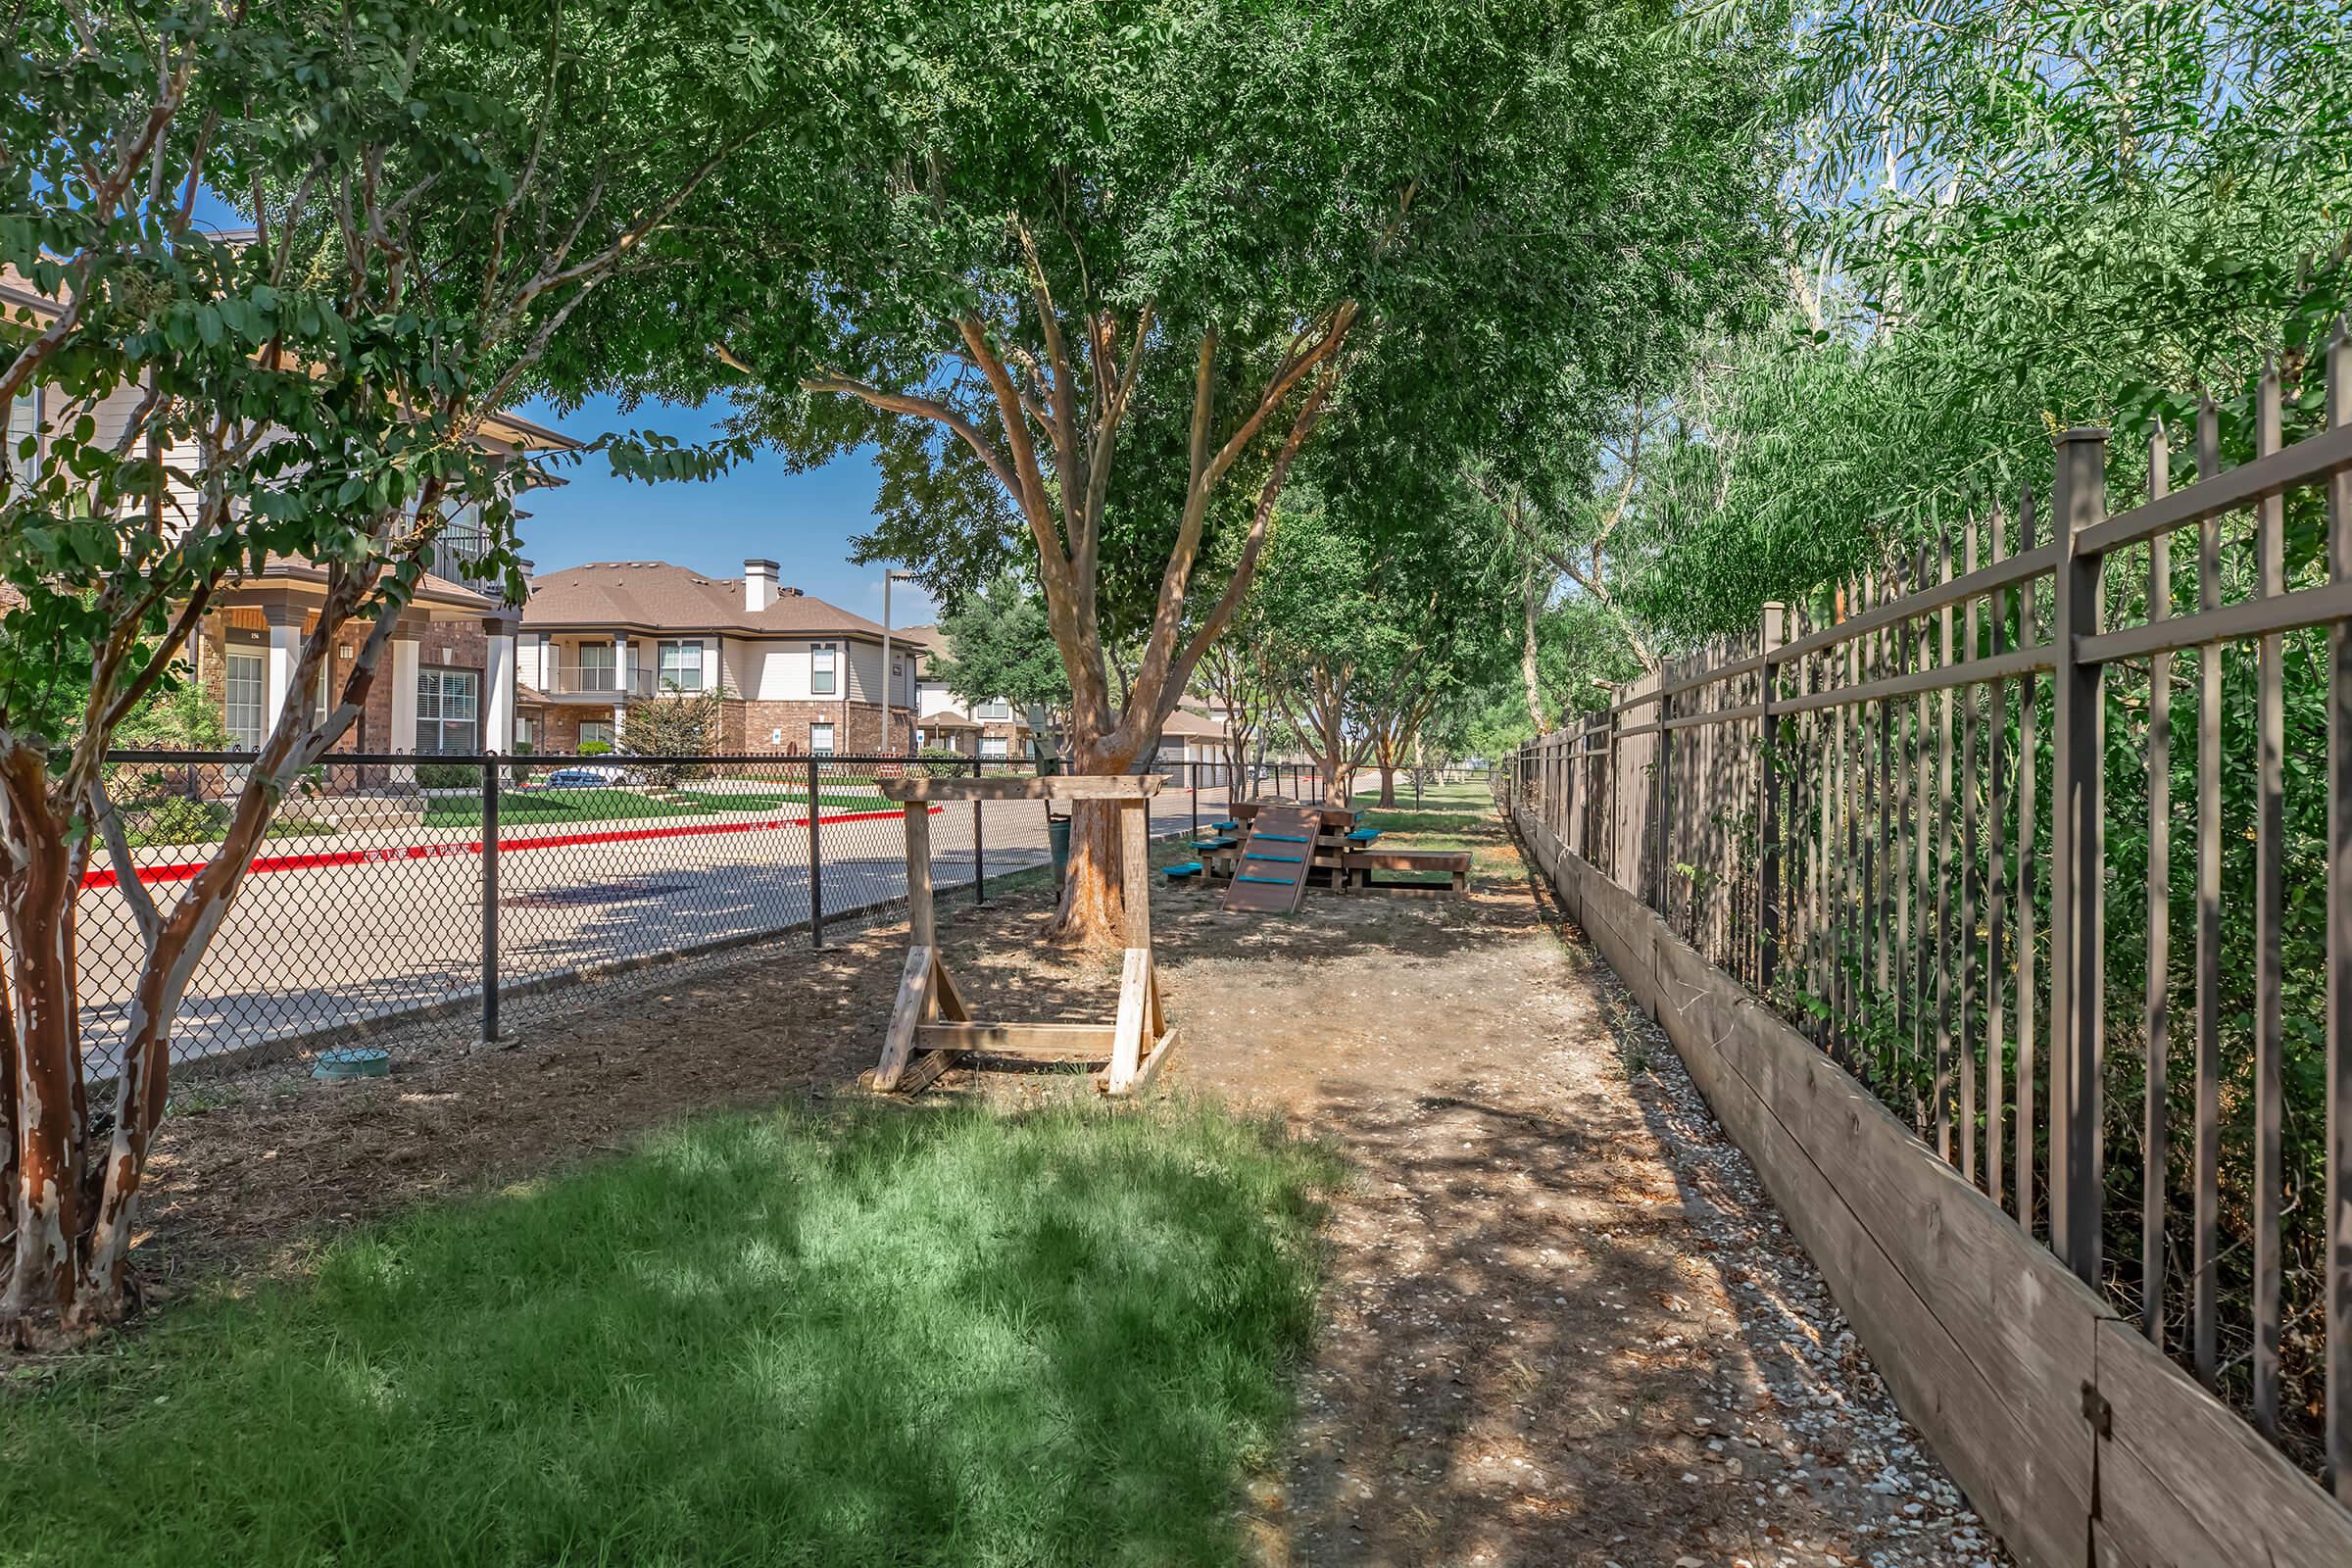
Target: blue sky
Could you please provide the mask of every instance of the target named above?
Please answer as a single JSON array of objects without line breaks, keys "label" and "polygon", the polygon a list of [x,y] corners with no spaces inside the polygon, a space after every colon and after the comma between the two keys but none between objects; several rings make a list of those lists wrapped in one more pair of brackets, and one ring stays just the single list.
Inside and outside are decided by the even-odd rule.
[{"label": "blue sky", "polygon": [[[736,575],[749,556],[777,560],[782,582],[873,619],[882,615],[882,567],[850,564],[850,540],[867,527],[878,483],[868,457],[857,453],[817,469],[790,475],[772,456],[760,457],[710,483],[648,485],[618,482],[600,457],[567,470],[564,487],[534,492],[523,502],[522,554],[541,572],[597,561],[661,559],[714,575]],[[525,404],[517,412],[585,441],[611,430],[655,430],[690,444],[713,438],[723,407],[698,409],[649,402],[623,416],[612,399],[599,398],[564,415],[541,403]],[[929,621],[936,612],[926,595],[909,583],[892,589],[892,622],[901,625]],[[232,206],[206,189],[196,205],[197,221],[218,228],[246,221]]]},{"label": "blue sky", "polygon": [[[787,473],[773,455],[762,455],[711,482],[648,485],[615,480],[601,456],[566,470],[566,485],[531,492],[523,501],[522,553],[540,573],[595,561],[661,559],[714,575],[737,575],[746,557],[767,557],[780,563],[782,582],[873,619],[882,615],[882,567],[850,564],[850,541],[867,528],[878,482],[868,457],[858,453],[807,472]],[[712,438],[725,410],[648,403],[623,415],[612,399],[596,399],[566,414],[528,404],[517,412],[585,441],[610,430],[653,429],[689,444]],[[892,592],[892,623],[903,625],[932,620],[935,609],[918,588],[902,582]]]}]

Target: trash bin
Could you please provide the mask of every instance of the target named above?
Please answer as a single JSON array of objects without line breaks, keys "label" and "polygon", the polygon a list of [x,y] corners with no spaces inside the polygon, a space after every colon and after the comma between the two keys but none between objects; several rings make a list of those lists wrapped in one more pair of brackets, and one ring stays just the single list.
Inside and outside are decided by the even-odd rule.
[{"label": "trash bin", "polygon": [[1066,884],[1071,839],[1071,819],[1067,816],[1058,816],[1049,813],[1048,824],[1051,858],[1056,889]]}]

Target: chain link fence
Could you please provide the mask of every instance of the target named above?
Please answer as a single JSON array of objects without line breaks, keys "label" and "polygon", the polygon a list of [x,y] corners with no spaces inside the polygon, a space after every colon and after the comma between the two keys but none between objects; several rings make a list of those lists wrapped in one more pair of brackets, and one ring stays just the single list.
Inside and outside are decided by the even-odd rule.
[{"label": "chain link fence", "polygon": [[[308,771],[282,803],[225,920],[193,976],[173,1029],[174,1077],[260,1068],[306,1073],[316,1055],[389,1027],[440,1018],[497,1040],[524,1014],[578,1004],[572,988],[661,962],[757,942],[797,953],[905,914],[906,873],[903,808],[883,798],[877,780],[902,771],[1027,773],[1024,761],[890,757],[528,757],[336,754]],[[111,794],[140,880],[165,910],[221,841],[250,760],[232,754],[115,753]],[[84,1048],[94,1081],[120,1070],[126,1013],[144,949],[111,858],[94,854],[80,899],[77,952]],[[943,897],[985,902],[992,881],[1051,866],[1054,829],[1042,801],[938,806],[931,827],[932,880]],[[1152,806],[1155,837],[1190,833],[1221,821],[1234,791],[1223,763],[1154,763],[1170,785]],[[1288,770],[1239,785],[1242,797],[1295,783]]]}]

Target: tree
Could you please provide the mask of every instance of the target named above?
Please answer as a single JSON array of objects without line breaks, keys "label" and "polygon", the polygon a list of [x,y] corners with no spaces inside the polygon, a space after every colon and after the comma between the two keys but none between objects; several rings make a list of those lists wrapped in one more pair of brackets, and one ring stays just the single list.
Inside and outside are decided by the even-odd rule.
[{"label": "tree", "polygon": [[[1638,321],[1701,319],[1762,267],[1769,250],[1763,60],[1748,48],[1658,34],[1645,7],[1286,0],[1248,9],[1120,0],[1089,7],[877,7],[914,64],[902,140],[842,172],[826,204],[789,203],[751,242],[815,227],[826,265],[813,277],[780,264],[762,294],[712,321],[723,361],[745,376],[746,425],[805,463],[872,443],[885,480],[867,556],[909,561],[936,592],[985,580],[1017,554],[1037,578],[1070,684],[1074,763],[1084,772],[1122,772],[1145,754],[1247,592],[1288,476],[1327,423],[1352,428],[1356,445],[1457,454],[1547,393],[1568,361],[1607,386]],[[1115,812],[1081,808],[1060,925],[1077,938],[1108,940],[1118,929]],[[1239,535],[1220,582],[1198,569],[1222,532]],[[1123,694],[1114,690],[1110,650],[1131,637],[1139,653]],[[817,321],[767,305],[820,299]]]},{"label": "tree", "polygon": [[[723,159],[771,125],[779,46],[745,38],[710,8],[572,4],[234,7],[180,0],[161,7],[35,5],[13,12],[0,72],[0,259],[58,307],[53,321],[25,310],[0,327],[0,408],[27,387],[43,394],[39,429],[11,431],[12,466],[0,479],[0,574],[17,602],[0,623],[0,902],[9,962],[0,996],[0,1098],[13,1240],[0,1296],[0,1334],[22,1341],[77,1335],[123,1314],[148,1145],[166,1102],[173,1014],[282,799],[363,710],[433,541],[456,510],[473,508],[491,541],[486,578],[516,588],[513,498],[534,469],[474,440],[483,420],[542,376],[570,318],[596,290],[645,286],[689,251],[673,232]],[[208,860],[168,898],[141,882],[110,795],[106,752],[149,707],[226,583],[276,556],[318,563],[325,588],[289,683]],[[143,945],[108,1135],[94,1142],[73,972],[76,899],[95,844],[104,843]],[[709,461],[659,442],[602,442],[618,470],[644,478],[707,470]],[[217,236],[191,220],[208,190],[239,204],[252,233]],[[366,628],[319,714],[310,701],[346,627]]]},{"label": "tree", "polygon": [[1348,778],[1368,760],[1380,767],[1383,806],[1395,805],[1395,773],[1431,711],[1454,690],[1488,680],[1508,662],[1517,559],[1513,543],[1458,486],[1402,501],[1434,512],[1443,523],[1412,532],[1386,524],[1383,512],[1401,501],[1391,482],[1370,481],[1338,499],[1297,491],[1282,517],[1257,591],[1276,703],[1324,777],[1327,805],[1345,805]]},{"label": "tree", "polygon": [[968,705],[1003,700],[1046,717],[1051,748],[1058,756],[1068,724],[1070,690],[1043,600],[1007,573],[944,613],[940,625],[950,647],[947,659],[933,662],[930,674]]},{"label": "tree", "polygon": [[[686,692],[670,682],[656,698],[630,707],[619,746],[622,754],[637,758],[679,758],[710,755],[719,749],[724,705],[716,690]],[[689,762],[639,763],[638,769],[649,784],[666,788],[706,776],[709,768]]]},{"label": "tree", "polygon": [[1221,747],[1230,798],[1238,798],[1245,786],[1253,795],[1252,757],[1262,756],[1264,732],[1275,702],[1264,664],[1264,648],[1247,599],[1240,614],[1204,656],[1199,667],[1201,683],[1225,726]]}]

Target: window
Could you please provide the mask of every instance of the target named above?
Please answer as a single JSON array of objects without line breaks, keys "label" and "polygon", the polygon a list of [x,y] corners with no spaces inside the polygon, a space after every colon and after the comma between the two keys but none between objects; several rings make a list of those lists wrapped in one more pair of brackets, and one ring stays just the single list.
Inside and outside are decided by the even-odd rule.
[{"label": "window", "polygon": [[986,720],[1008,720],[1011,716],[1009,700],[999,699],[981,703],[977,709],[976,717]]},{"label": "window", "polygon": [[613,742],[613,727],[611,719],[583,719],[579,726],[578,745],[583,748],[592,744],[610,748]]},{"label": "window", "polygon": [[981,737],[979,744],[978,756],[984,759],[1002,759],[1007,757],[1007,740],[1004,737]]},{"label": "window", "polygon": [[578,690],[582,692],[611,692],[616,690],[615,671],[615,647],[610,643],[580,645],[577,650]]},{"label": "window", "polygon": [[[0,417],[5,419],[5,440],[0,442],[0,458],[8,471],[21,477],[29,477],[37,471],[39,454],[38,423],[39,414],[38,387],[28,382],[9,405],[0,406]],[[28,454],[22,450],[23,443],[29,439],[34,443],[34,450]]]},{"label": "window", "polygon": [[703,691],[703,644],[699,641],[662,640],[658,644],[659,689],[694,693]]},{"label": "window", "polygon": [[479,671],[429,667],[420,670],[418,680],[416,753],[423,755],[466,754],[478,750]]},{"label": "window", "polygon": [[518,751],[535,750],[538,742],[538,727],[535,719],[517,714],[515,721],[514,749]]},{"label": "window", "polygon": [[836,645],[819,643],[812,646],[812,658],[810,689],[814,695],[830,695],[836,691]]},{"label": "window", "polygon": [[261,655],[229,651],[225,661],[223,719],[233,751],[258,751],[264,736],[265,659]]},{"label": "window", "polygon": [[810,723],[810,753],[815,756],[829,756],[833,754],[835,727],[832,723]]}]

